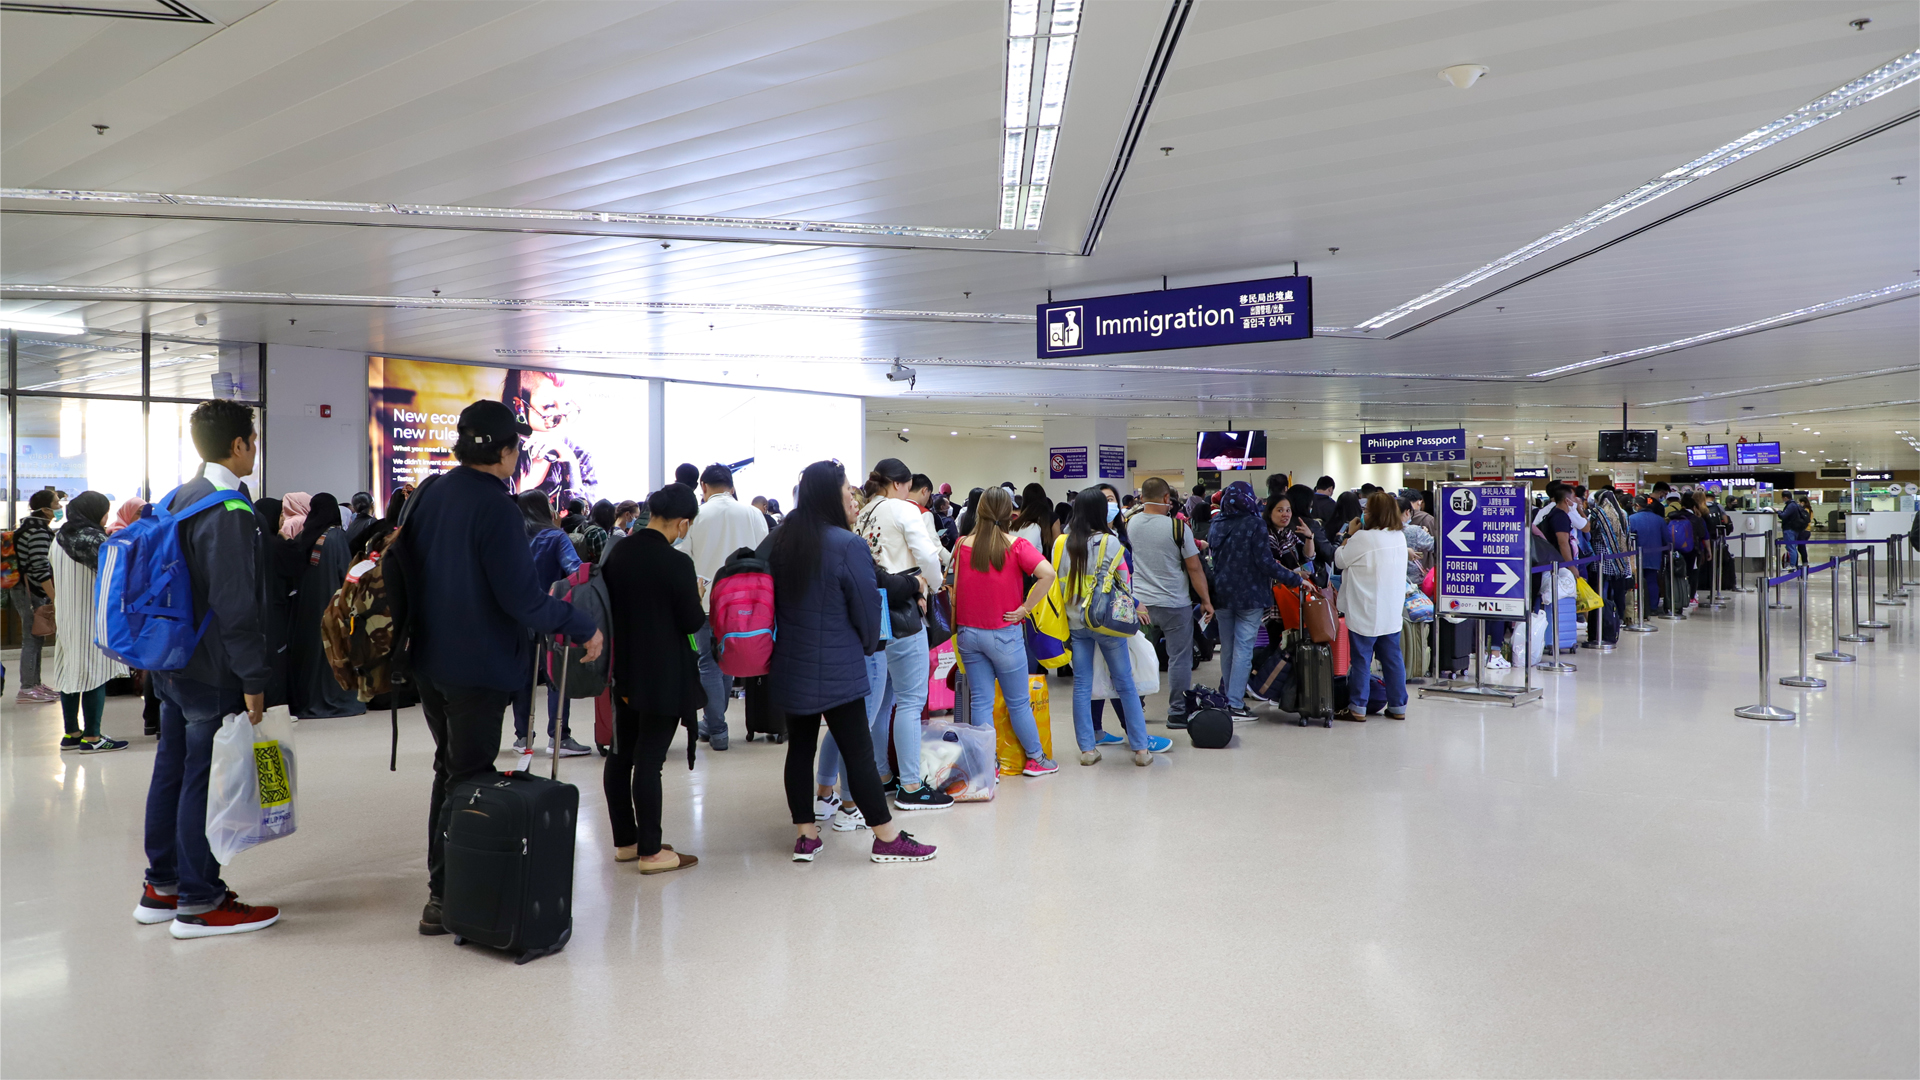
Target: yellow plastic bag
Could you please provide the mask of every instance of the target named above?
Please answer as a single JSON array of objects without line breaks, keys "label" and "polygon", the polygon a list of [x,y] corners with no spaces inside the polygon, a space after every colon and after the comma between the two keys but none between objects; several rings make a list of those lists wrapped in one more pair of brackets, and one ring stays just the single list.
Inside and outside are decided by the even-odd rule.
[{"label": "yellow plastic bag", "polygon": [[[1006,705],[998,683],[994,681],[994,724],[996,732],[996,753],[1000,775],[1018,775],[1023,771],[1026,760],[1026,753],[1010,724]],[[1042,755],[1051,759],[1051,736],[1049,698],[1046,675],[1029,675],[1028,694],[1036,723]]]},{"label": "yellow plastic bag", "polygon": [[1601,608],[1604,602],[1601,596],[1589,584],[1585,578],[1576,578],[1576,611],[1580,614],[1586,614]]}]

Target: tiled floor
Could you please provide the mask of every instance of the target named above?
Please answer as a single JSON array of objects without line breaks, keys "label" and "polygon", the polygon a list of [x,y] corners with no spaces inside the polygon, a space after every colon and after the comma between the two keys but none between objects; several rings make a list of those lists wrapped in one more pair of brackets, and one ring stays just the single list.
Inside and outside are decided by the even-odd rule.
[{"label": "tiled floor", "polygon": [[[300,833],[240,857],[229,877],[245,898],[284,906],[283,923],[257,935],[183,943],[129,918],[143,865],[140,827],[152,751],[129,699],[113,700],[108,727],[135,747],[96,758],[57,753],[58,707],[5,707],[1,1070],[8,1076],[548,1075],[1191,1075],[1258,1074],[1914,1076],[1920,1069],[1920,661],[1911,606],[1850,666],[1820,665],[1828,690],[1776,692],[1801,719],[1767,725],[1731,715],[1755,697],[1753,597],[1725,611],[1669,624],[1547,681],[1544,701],[1517,709],[1415,699],[1409,720],[1306,729],[1270,722],[1241,726],[1230,750],[1178,749],[1144,770],[1117,754],[1093,769],[1073,764],[1066,685],[1055,684],[1057,777],[1004,782],[997,802],[919,816],[908,826],[942,851],[930,865],[873,866],[861,842],[833,833],[819,863],[793,865],[778,774],[785,748],[749,743],[666,771],[669,841],[702,857],[698,869],[649,879],[611,863],[596,758],[561,763],[583,792],[575,938],[563,954],[518,968],[497,954],[418,936],[429,740],[417,717],[404,717],[399,773],[388,773],[386,717],[301,723]],[[1782,620],[1775,674],[1792,668],[1792,622]]]}]

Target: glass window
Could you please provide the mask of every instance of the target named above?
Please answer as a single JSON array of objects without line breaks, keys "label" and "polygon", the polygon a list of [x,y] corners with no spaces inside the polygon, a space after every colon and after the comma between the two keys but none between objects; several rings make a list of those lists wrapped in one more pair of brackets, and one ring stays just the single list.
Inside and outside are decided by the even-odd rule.
[{"label": "glass window", "polygon": [[89,333],[59,335],[23,330],[18,337],[18,377],[20,390],[60,393],[128,395],[137,397],[141,392],[141,346],[139,336]]},{"label": "glass window", "polygon": [[159,398],[183,398],[197,401],[212,398],[256,402],[260,400],[258,346],[250,343],[222,342],[197,342],[156,336],[152,340],[151,394]]},{"label": "glass window", "polygon": [[[149,465],[151,489],[157,497],[194,478],[203,462],[192,441],[189,419],[195,405],[156,402],[151,405],[148,440]],[[249,492],[257,497],[261,492],[257,455],[253,474],[241,478],[247,485]],[[260,420],[256,409],[255,423],[257,431]]]},{"label": "glass window", "polygon": [[14,440],[19,456],[19,472],[14,521],[28,513],[26,502],[34,492],[47,488],[63,491],[67,498],[89,489],[107,495],[116,506],[127,497],[139,493],[143,470],[143,457],[140,445],[140,408],[139,402],[25,397],[20,399],[18,438]]}]

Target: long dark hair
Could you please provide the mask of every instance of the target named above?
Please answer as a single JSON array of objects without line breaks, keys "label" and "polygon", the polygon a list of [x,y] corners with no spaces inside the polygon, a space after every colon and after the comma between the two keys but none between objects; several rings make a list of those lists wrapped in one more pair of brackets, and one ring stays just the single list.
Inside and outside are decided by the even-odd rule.
[{"label": "long dark hair", "polygon": [[1073,501],[1073,513],[1067,539],[1068,571],[1067,576],[1070,583],[1076,582],[1088,573],[1088,545],[1096,534],[1112,534],[1107,515],[1108,502],[1104,491],[1097,486],[1080,490]]},{"label": "long dark hair", "polygon": [[516,500],[523,516],[527,536],[531,538],[548,529],[558,529],[553,520],[553,511],[546,495],[537,489],[530,489],[519,494]]},{"label": "long dark hair", "polygon": [[828,529],[847,529],[845,502],[846,472],[840,463],[829,460],[812,463],[803,470],[796,492],[795,505],[774,535],[771,563],[779,589],[796,597],[804,595],[821,569],[824,531]]},{"label": "long dark hair", "polygon": [[1015,532],[1029,525],[1039,525],[1043,540],[1052,529],[1053,505],[1043,486],[1035,482],[1028,484],[1022,492],[1019,511],[1009,530]]}]

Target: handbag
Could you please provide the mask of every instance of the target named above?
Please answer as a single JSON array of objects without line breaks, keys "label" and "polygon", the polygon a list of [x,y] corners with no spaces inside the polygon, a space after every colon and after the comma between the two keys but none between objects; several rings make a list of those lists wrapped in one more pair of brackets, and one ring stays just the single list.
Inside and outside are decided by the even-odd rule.
[{"label": "handbag", "polygon": [[1434,602],[1415,585],[1410,582],[1406,588],[1403,616],[1404,620],[1411,623],[1422,623],[1431,622],[1435,615]]},{"label": "handbag", "polygon": [[954,633],[951,595],[945,590],[938,591],[929,599],[924,621],[929,647],[935,647],[951,639]]},{"label": "handbag", "polygon": [[1323,591],[1304,584],[1302,588],[1303,595],[1300,606],[1302,623],[1311,641],[1317,644],[1330,644],[1338,637],[1333,605],[1336,594],[1330,589]]},{"label": "handbag", "polygon": [[1116,558],[1107,555],[1107,538],[1103,537],[1100,544],[1101,559],[1085,602],[1084,621],[1088,629],[1107,636],[1130,637],[1138,633],[1140,626],[1137,604]]},{"label": "handbag", "polygon": [[34,608],[32,613],[31,632],[34,636],[44,638],[54,637],[57,631],[54,604],[50,602]]},{"label": "handbag", "polygon": [[1586,614],[1603,607],[1603,601],[1599,593],[1591,587],[1585,578],[1576,578],[1575,603],[1576,612],[1580,614]]}]

